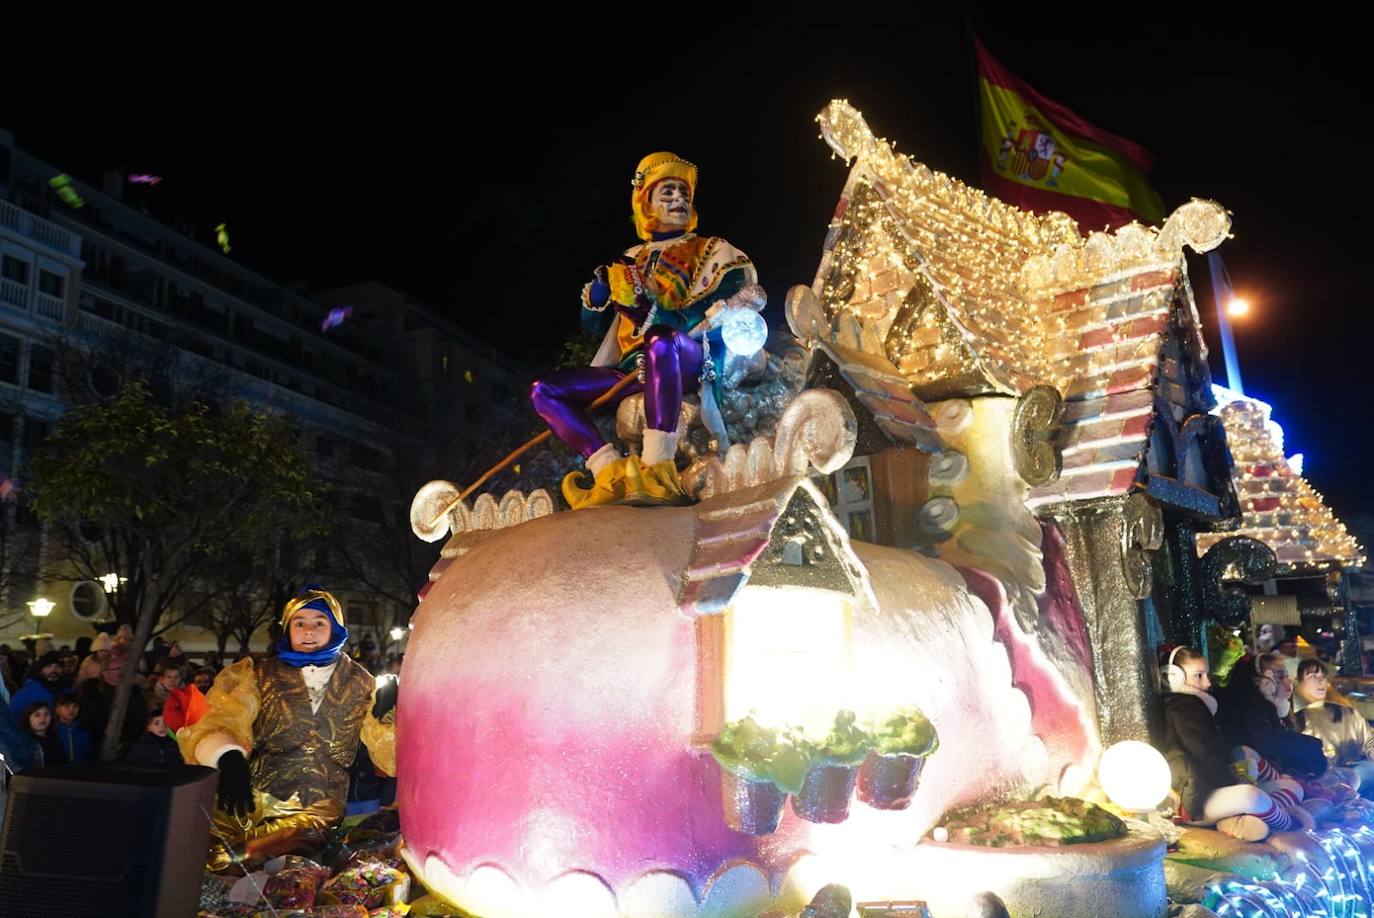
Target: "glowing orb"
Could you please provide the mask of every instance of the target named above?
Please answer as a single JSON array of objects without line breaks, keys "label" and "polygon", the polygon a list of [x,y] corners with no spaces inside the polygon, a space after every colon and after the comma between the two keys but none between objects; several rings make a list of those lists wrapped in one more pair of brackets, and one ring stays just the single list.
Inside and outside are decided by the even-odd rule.
[{"label": "glowing orb", "polygon": [[732,352],[743,357],[753,356],[762,348],[766,340],[768,331],[766,323],[758,313],[746,308],[729,309],[721,325],[725,345]]},{"label": "glowing orb", "polygon": [[1132,812],[1151,812],[1168,795],[1171,785],[1170,769],[1165,759],[1155,748],[1144,742],[1128,740],[1114,744],[1103,752],[1098,765],[1099,784],[1110,800],[1120,808]]},{"label": "glowing orb", "polygon": [[1231,299],[1227,306],[1227,314],[1233,317],[1241,317],[1247,315],[1250,310],[1250,306],[1247,300],[1239,297],[1236,297]]}]

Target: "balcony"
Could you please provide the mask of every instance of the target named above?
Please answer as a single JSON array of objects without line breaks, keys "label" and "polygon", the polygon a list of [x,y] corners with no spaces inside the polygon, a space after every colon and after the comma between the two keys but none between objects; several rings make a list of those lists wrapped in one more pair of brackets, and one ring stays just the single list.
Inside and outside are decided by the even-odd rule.
[{"label": "balcony", "polygon": [[40,292],[36,294],[37,314],[41,317],[54,320],[61,324],[65,319],[66,302],[63,298]]},{"label": "balcony", "polygon": [[48,221],[33,215],[15,205],[5,201],[0,201],[0,225],[56,251],[73,258],[80,258],[81,241],[79,236]]},{"label": "balcony", "polygon": [[29,309],[29,287],[25,284],[20,283],[7,278],[0,277],[0,303],[27,313]]}]

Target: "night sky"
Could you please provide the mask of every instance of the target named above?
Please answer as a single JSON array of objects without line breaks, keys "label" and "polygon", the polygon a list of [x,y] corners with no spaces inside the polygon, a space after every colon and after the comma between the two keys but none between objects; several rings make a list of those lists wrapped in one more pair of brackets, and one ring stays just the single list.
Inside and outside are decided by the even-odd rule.
[{"label": "night sky", "polygon": [[[628,217],[628,179],[642,154],[667,148],[699,164],[701,230],[725,236],[753,257],[775,306],[793,283],[809,283],[846,170],[819,139],[813,117],[831,97],[848,97],[878,133],[932,167],[977,184],[977,104],[962,18],[889,24],[729,22],[683,7],[639,7],[640,31],[506,31],[378,10],[310,23],[196,20],[159,13],[81,15],[33,25],[10,18],[0,64],[0,122],[23,147],[90,182],[108,168],[163,175],[157,188],[125,186],[156,213],[196,222],[199,238],[213,245],[213,225],[227,222],[235,259],[280,282],[301,281],[316,287],[375,279],[409,292],[533,364],[545,363],[576,325],[577,295],[592,268],[635,241]],[[1248,392],[1272,403],[1291,452],[1305,452],[1308,476],[1345,518],[1374,509],[1374,489],[1364,468],[1374,408],[1370,404],[1371,317],[1367,302],[1370,118],[1363,108],[1369,53],[1359,30],[1336,23],[1200,24],[1147,6],[1153,19],[1114,28],[1041,3],[1010,17],[973,16],[973,27],[1010,70],[1092,122],[1137,141],[1157,156],[1152,180],[1170,210],[1192,196],[1215,198],[1234,212],[1234,239],[1221,248],[1233,280],[1255,309],[1236,333]],[[1194,258],[1191,273],[1219,378],[1222,366],[1204,260]]]}]

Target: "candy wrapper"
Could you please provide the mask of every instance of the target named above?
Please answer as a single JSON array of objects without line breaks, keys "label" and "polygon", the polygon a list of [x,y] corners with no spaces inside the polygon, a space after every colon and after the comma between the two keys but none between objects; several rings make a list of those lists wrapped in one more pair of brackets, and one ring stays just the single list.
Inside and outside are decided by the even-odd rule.
[{"label": "candy wrapper", "polygon": [[211,874],[205,874],[202,879],[202,885],[198,905],[199,910],[203,912],[212,912],[229,904],[229,893],[233,883],[233,879]]},{"label": "candy wrapper", "polygon": [[405,871],[374,861],[351,867],[340,872],[326,882],[322,892],[345,904],[361,904],[370,909],[397,903],[404,903],[409,896],[410,877]]},{"label": "candy wrapper", "polygon": [[369,913],[369,918],[410,918],[410,911],[408,906],[399,904],[371,910]]},{"label": "candy wrapper", "polygon": [[293,857],[277,859],[285,862],[275,872],[271,869],[273,865],[269,862],[268,868],[271,875],[264,887],[264,896],[271,905],[278,909],[290,908],[307,909],[313,905],[317,894],[328,873],[323,867],[305,858]]},{"label": "candy wrapper", "polygon": [[369,912],[366,907],[356,904],[346,904],[344,905],[332,905],[314,909],[311,913],[312,918],[369,918]]}]

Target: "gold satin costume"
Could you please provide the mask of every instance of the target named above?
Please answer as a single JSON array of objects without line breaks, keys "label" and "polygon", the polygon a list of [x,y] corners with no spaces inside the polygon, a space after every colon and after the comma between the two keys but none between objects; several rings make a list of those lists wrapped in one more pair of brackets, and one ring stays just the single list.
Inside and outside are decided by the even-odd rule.
[{"label": "gold satin costume", "polygon": [[1374,760],[1374,732],[1359,712],[1345,705],[1338,705],[1343,709],[1341,718],[1338,723],[1332,716],[1334,704],[1328,702],[1309,704],[1300,710],[1299,715],[1303,733],[1321,740],[1325,756],[1331,765],[1348,766],[1367,759]]},{"label": "gold satin costume", "polygon": [[343,818],[351,767],[360,739],[367,745],[373,764],[390,776],[395,774],[394,708],[379,722],[372,714],[375,692],[375,677],[342,652],[328,681],[318,712],[313,711],[302,670],[272,657],[256,665],[248,658],[223,669],[207,694],[208,711],[202,719],[178,733],[177,741],[187,764],[199,764],[196,749],[221,749],[228,745],[245,748],[253,790],[253,810],[244,820],[217,808],[212,819],[213,842],[207,868],[221,870],[234,862],[234,853],[272,857],[303,845],[322,844],[330,828]]}]

